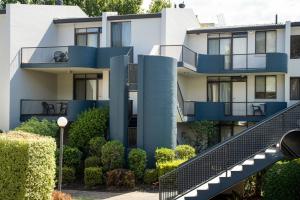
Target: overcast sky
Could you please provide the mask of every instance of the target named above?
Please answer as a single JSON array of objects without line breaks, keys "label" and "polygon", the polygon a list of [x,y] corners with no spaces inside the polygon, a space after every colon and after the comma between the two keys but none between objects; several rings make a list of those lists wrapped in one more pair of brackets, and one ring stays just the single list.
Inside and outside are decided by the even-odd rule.
[{"label": "overcast sky", "polygon": [[[275,15],[277,12],[278,16],[279,22],[292,21],[300,21],[300,0],[185,0],[186,8],[192,8],[197,16],[201,22],[213,22],[217,23],[217,15],[224,15],[226,25],[245,24],[254,24],[275,23]],[[147,9],[151,0],[144,0],[143,8]],[[172,2],[177,4],[183,1],[181,0],[171,0]]]}]

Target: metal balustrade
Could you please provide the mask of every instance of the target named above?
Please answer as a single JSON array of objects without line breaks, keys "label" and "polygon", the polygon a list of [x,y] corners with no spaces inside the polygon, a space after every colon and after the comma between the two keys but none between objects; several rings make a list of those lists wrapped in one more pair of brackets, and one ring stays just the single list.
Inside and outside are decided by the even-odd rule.
[{"label": "metal balustrade", "polygon": [[194,158],[184,163],[176,169],[159,178],[159,196],[160,200],[164,200],[175,199],[204,184],[223,173],[227,173],[228,170],[233,167],[240,164],[259,153],[263,152],[270,147],[279,143],[281,139],[287,131],[300,127],[300,104],[298,103],[262,121],[256,125],[225,141],[200,154]]}]

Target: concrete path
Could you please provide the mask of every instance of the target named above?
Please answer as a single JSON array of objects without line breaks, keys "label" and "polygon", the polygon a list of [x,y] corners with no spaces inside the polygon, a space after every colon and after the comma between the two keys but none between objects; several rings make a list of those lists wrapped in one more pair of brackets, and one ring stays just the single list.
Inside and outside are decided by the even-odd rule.
[{"label": "concrete path", "polygon": [[101,199],[117,200],[158,200],[158,193],[156,192],[146,192],[138,191],[118,192],[104,192],[90,191],[70,190],[64,190],[65,194],[66,193],[72,194],[73,200],[103,200]]}]

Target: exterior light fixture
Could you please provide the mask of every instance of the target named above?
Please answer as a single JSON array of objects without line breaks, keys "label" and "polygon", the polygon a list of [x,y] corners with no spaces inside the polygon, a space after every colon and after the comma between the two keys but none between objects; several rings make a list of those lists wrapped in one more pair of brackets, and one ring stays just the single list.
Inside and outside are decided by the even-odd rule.
[{"label": "exterior light fixture", "polygon": [[63,157],[63,139],[64,129],[68,123],[68,121],[66,117],[60,117],[57,119],[57,123],[60,128],[60,146],[59,163],[59,175],[58,190],[61,191],[62,181],[62,173]]}]

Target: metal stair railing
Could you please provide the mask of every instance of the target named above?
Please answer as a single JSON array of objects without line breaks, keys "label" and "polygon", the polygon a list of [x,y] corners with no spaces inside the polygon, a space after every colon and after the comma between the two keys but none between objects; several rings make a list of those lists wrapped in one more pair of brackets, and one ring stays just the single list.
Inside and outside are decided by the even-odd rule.
[{"label": "metal stair railing", "polygon": [[177,81],[177,99],[179,106],[179,107],[183,116],[184,113],[184,100],[181,90],[179,83]]},{"label": "metal stair railing", "polygon": [[300,127],[300,103],[297,103],[262,121],[256,125],[245,130],[239,134],[215,146],[200,154],[196,157],[184,163],[176,169],[159,178],[159,199],[164,200],[175,199],[184,195],[209,181],[227,171],[233,167],[239,164],[261,152],[273,145],[277,144],[287,131]]}]

